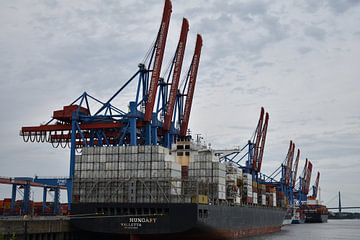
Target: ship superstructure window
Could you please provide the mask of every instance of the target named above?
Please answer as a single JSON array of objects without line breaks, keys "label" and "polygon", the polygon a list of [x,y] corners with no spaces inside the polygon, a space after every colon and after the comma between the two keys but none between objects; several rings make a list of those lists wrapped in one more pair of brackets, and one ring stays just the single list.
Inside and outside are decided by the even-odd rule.
[{"label": "ship superstructure window", "polygon": [[190,152],[186,151],[188,152],[185,152],[185,155],[188,156],[190,155]]},{"label": "ship superstructure window", "polygon": [[185,145],[185,149],[190,149],[190,145]]},{"label": "ship superstructure window", "polygon": [[205,209],[204,212],[204,216],[203,214],[204,218],[206,218],[208,217],[208,210]]},{"label": "ship superstructure window", "polygon": [[203,218],[203,210],[201,209],[199,209],[199,218]]},{"label": "ship superstructure window", "polygon": [[177,145],[177,149],[184,149],[184,146],[182,145]]},{"label": "ship superstructure window", "polygon": [[182,152],[177,152],[177,156],[183,156],[184,153]]}]

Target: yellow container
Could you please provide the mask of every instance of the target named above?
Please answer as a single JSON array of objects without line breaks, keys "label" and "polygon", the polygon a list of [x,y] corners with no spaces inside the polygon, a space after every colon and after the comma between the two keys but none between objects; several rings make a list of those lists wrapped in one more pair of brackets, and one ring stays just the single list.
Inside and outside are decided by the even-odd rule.
[{"label": "yellow container", "polygon": [[193,196],[191,200],[192,203],[204,204],[208,204],[208,196],[204,195],[195,195],[197,196]]}]

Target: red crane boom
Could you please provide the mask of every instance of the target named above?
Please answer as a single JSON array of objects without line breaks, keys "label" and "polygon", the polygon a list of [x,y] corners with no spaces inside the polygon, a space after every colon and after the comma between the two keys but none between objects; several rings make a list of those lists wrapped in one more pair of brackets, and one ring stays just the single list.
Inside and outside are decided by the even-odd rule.
[{"label": "red crane boom", "polygon": [[158,86],[158,82],[160,77],[161,68],[163,59],[167,36],[169,25],[172,9],[172,5],[170,0],[165,0],[164,10],[161,22],[160,28],[157,39],[155,44],[156,48],[154,62],[151,79],[148,92],[148,97],[146,105],[144,118],[145,122],[150,122],[152,117],[153,108],[155,103],[157,90]]},{"label": "red crane boom", "polygon": [[197,75],[199,64],[201,52],[202,44],[202,38],[200,34],[197,34],[196,44],[194,53],[191,64],[190,71],[189,85],[188,86],[185,104],[184,109],[184,114],[183,119],[181,123],[180,130],[180,137],[185,137],[187,132],[189,120],[191,109],[193,97]]},{"label": "red crane boom", "polygon": [[293,189],[295,186],[297,175],[298,165],[300,157],[300,151],[298,148],[297,153],[295,163],[293,171],[293,177],[292,181],[293,179],[292,183]]},{"label": "red crane boom", "polygon": [[305,179],[305,183],[304,194],[306,194],[306,196],[309,192],[310,184],[312,169],[312,164],[309,160],[307,163],[308,163],[307,166],[306,173],[305,173],[306,175],[304,179]]},{"label": "red crane boom", "polygon": [[261,143],[260,148],[260,153],[258,159],[258,164],[257,171],[259,172],[261,171],[261,167],[263,158],[264,148],[266,139],[268,124],[269,119],[269,115],[267,112],[265,116],[265,122],[262,131]]},{"label": "red crane boom", "polygon": [[288,185],[290,184],[290,176],[291,176],[294,153],[295,145],[292,141],[290,141],[289,150],[288,149],[286,168],[285,180],[285,184]]},{"label": "red crane boom", "polygon": [[317,197],[319,184],[320,172],[319,173],[318,171],[317,176],[314,187],[315,188],[314,191],[313,196],[315,200]]},{"label": "red crane boom", "polygon": [[257,169],[258,152],[262,134],[262,128],[264,116],[264,109],[262,106],[258,123],[256,130],[256,138],[254,150],[253,163],[253,169]]},{"label": "red crane boom", "polygon": [[174,69],[173,77],[170,90],[169,97],[167,104],[167,109],[166,109],[164,121],[163,128],[165,131],[169,131],[174,111],[177,94],[177,93],[179,82],[182,66],[184,55],[189,28],[189,24],[187,19],[183,17],[182,27],[176,53]]}]

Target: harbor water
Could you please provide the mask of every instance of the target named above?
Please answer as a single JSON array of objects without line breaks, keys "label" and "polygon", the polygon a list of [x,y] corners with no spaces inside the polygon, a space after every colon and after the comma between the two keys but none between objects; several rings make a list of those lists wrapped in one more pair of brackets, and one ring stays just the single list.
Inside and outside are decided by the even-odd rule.
[{"label": "harbor water", "polygon": [[328,220],[328,223],[295,224],[283,226],[281,232],[254,237],[244,239],[251,240],[277,240],[281,239],[288,240],[292,240],[307,239],[305,240],[319,239],[328,240],[326,239],[349,240],[360,240],[360,219],[354,219],[350,220]]}]

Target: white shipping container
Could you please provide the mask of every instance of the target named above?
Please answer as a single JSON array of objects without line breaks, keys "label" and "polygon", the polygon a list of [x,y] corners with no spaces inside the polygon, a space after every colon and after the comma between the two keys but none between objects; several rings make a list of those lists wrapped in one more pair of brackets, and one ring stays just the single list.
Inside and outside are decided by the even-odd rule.
[{"label": "white shipping container", "polygon": [[266,205],[266,195],[264,194],[262,194],[262,205]]},{"label": "white shipping container", "polygon": [[224,192],[218,192],[218,199],[225,200],[226,198],[226,193]]}]

